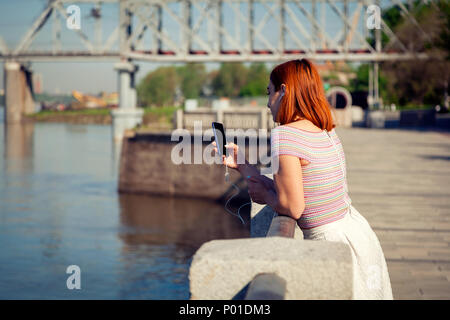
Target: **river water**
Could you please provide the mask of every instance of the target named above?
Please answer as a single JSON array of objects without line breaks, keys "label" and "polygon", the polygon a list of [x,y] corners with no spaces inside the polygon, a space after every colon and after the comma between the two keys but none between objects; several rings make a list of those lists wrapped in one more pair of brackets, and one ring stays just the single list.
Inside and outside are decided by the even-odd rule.
[{"label": "river water", "polygon": [[[221,205],[202,200],[117,194],[118,148],[112,143],[110,126],[40,123],[15,126],[5,126],[2,119],[3,108],[0,110],[0,299],[189,299],[188,273],[193,254],[204,242],[215,239],[241,238],[249,236],[248,225],[244,226],[234,217],[229,215]],[[66,282],[69,276],[65,271],[69,265],[78,265],[81,271],[81,289],[68,290]]]}]

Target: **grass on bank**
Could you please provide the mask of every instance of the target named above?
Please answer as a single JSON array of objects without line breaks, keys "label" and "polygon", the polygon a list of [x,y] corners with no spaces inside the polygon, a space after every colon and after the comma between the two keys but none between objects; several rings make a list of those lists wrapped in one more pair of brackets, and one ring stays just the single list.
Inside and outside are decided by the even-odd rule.
[{"label": "grass on bank", "polygon": [[[34,117],[38,117],[58,115],[109,115],[112,109],[106,108],[88,108],[84,109],[70,109],[61,111],[53,110],[43,110],[36,113],[31,114],[28,116]],[[144,114],[149,114],[154,115],[158,117],[166,117],[168,118],[173,117],[174,112],[181,107],[168,106],[170,107],[143,107]]]},{"label": "grass on bank", "polygon": [[173,129],[173,125],[174,115],[177,109],[182,109],[182,107],[169,106],[165,107],[143,107],[144,112],[144,116],[143,123],[139,129],[139,131],[154,130],[161,131],[159,130],[165,131]]},{"label": "grass on bank", "polygon": [[[433,105],[406,105],[404,106],[396,106],[396,110],[398,111],[417,110],[423,110],[434,109],[435,106]],[[386,110],[390,110],[390,106],[388,105],[384,108],[386,108]]]},{"label": "grass on bank", "polygon": [[179,109],[183,109],[180,107],[171,106],[167,106],[165,107],[144,107],[144,115],[147,114],[152,114],[158,117],[164,117],[169,118],[169,119],[173,117],[175,111]]},{"label": "grass on bank", "polygon": [[[104,108],[93,108],[89,109],[65,110],[64,111],[50,110],[44,110],[27,116],[36,121],[57,121],[61,122],[72,121],[73,118],[86,118],[89,122],[89,117],[93,117],[92,121],[97,122],[94,118],[101,117],[105,120],[104,117],[109,117],[112,109]],[[158,131],[164,131],[171,130],[173,126],[173,120],[175,111],[181,107],[168,106],[170,107],[148,107],[142,108],[144,111],[143,124],[139,127],[139,131],[143,130]]]},{"label": "grass on bank", "polygon": [[110,109],[102,108],[93,108],[89,109],[67,110],[60,111],[52,110],[44,110],[28,115],[29,117],[38,119],[45,118],[53,116],[79,116],[77,115],[84,116],[95,116],[102,115],[102,116],[111,114],[110,113]]}]

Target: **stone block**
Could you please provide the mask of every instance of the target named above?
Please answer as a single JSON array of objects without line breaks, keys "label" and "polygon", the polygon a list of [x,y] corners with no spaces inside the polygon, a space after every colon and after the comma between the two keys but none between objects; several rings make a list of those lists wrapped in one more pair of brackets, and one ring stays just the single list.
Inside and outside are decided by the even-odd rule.
[{"label": "stone block", "polygon": [[358,106],[351,106],[352,120],[352,122],[359,122],[357,123],[364,121],[364,111],[362,107]]},{"label": "stone block", "polygon": [[338,127],[344,127],[349,128],[347,127],[352,127],[352,116],[353,116],[351,107],[349,105],[349,107],[338,109],[331,109],[332,111],[333,117]]},{"label": "stone block", "polygon": [[273,273],[286,280],[286,299],[351,299],[353,283],[352,258],[349,246],[339,242],[300,240],[278,237],[270,238],[259,238],[224,240],[214,240],[203,244],[194,256],[189,273],[191,299],[233,299],[246,288],[256,275],[263,273]]},{"label": "stone block", "polygon": [[385,115],[383,111],[376,110],[374,111],[366,111],[365,115],[365,119],[366,127],[371,128],[384,128],[385,126]]}]

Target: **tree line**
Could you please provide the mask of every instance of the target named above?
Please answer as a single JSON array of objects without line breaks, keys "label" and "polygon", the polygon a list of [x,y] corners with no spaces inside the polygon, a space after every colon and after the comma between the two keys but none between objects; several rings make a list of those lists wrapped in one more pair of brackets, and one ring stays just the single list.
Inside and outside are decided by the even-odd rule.
[{"label": "tree line", "polygon": [[[450,69],[450,4],[449,0],[431,1],[426,4],[416,0],[409,10],[417,23],[403,15],[401,8],[396,4],[383,12],[382,17],[407,49],[413,51],[424,52],[431,58],[426,60],[400,61],[388,61],[380,64],[380,93],[384,101],[401,105],[416,104],[433,105],[443,103],[445,92],[449,93]],[[383,47],[389,45],[386,34],[382,33],[382,41]],[[361,69],[360,78],[364,77],[368,70]],[[391,45],[391,49],[402,50],[399,46]],[[373,33],[371,40],[375,39]]]},{"label": "tree line", "polygon": [[254,63],[247,66],[242,63],[223,63],[218,70],[207,71],[205,65],[201,63],[189,63],[182,66],[168,66],[160,67],[149,73],[142,80],[137,87],[139,104],[145,106],[164,106],[173,105],[177,100],[184,99],[197,99],[201,97],[207,96],[228,97],[233,98],[237,97],[260,96],[266,94],[266,89],[269,75],[269,71],[264,63]]}]

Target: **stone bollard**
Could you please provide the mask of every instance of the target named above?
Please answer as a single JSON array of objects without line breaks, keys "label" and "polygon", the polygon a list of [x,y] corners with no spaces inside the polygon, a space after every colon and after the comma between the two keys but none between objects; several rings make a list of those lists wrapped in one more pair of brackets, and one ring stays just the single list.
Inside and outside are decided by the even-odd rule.
[{"label": "stone bollard", "polygon": [[300,241],[291,238],[271,237],[269,238],[259,238],[224,240],[214,240],[203,244],[194,256],[189,274],[191,299],[212,299],[227,300],[244,296],[249,284],[256,275],[263,273],[275,274],[285,280],[286,284],[285,299],[291,300],[316,299],[352,299],[353,287],[353,272],[351,251],[348,245],[338,242],[304,240]]},{"label": "stone bollard", "polygon": [[385,126],[385,115],[383,111],[377,110],[372,111],[366,110],[365,117],[365,121],[366,127],[371,128],[384,128]]},{"label": "stone bollard", "polygon": [[359,106],[351,106],[352,118],[352,126],[355,126],[360,127],[364,126],[364,118],[365,116],[363,108]]}]

